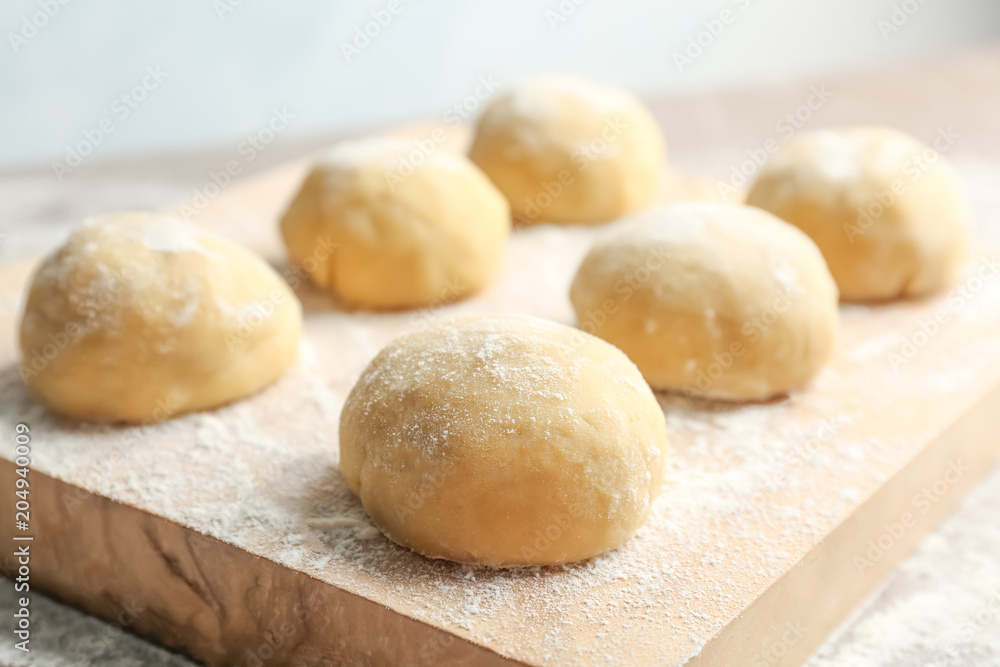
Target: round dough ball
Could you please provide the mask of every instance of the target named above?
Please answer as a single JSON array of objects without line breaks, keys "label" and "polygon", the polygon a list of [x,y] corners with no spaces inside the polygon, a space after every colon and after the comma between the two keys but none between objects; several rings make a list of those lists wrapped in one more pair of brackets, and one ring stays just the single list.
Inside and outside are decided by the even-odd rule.
[{"label": "round dough ball", "polygon": [[21,373],[30,391],[58,413],[93,421],[157,422],[188,412],[215,407],[250,394],[279,378],[298,356],[302,311],[293,293],[268,264],[247,249],[168,216],[121,212],[88,221],[39,266],[31,283],[20,329]]},{"label": "round dough ball", "polygon": [[838,318],[838,291],[818,249],[802,232],[766,212],[751,207],[713,203],[683,203],[651,210],[632,220],[618,224],[588,252],[572,284],[570,296],[581,327],[619,347],[635,362],[652,388],[683,391],[689,395],[738,401],[766,399],[804,386],[826,362],[834,349]]},{"label": "round dough ball", "polygon": [[746,203],[765,209],[800,228],[818,244],[839,287],[842,298],[851,301],[881,300],[934,293],[955,283],[966,257],[972,215],[958,175],[943,156],[910,136],[889,128],[860,127],[801,133],[789,141],[764,165],[748,196]]},{"label": "round dough ball", "polygon": [[367,367],[345,403],[340,424],[340,470],[378,527],[395,541],[429,557],[496,566],[545,565],[577,561],[614,549],[629,539],[643,523],[661,486],[667,442],[663,412],[635,366],[617,349],[580,331],[539,318],[517,315],[492,315],[460,318],[394,339]]},{"label": "round dough ball", "polygon": [[602,223],[653,204],[657,200],[665,167],[665,142],[659,126],[648,110],[630,94],[574,78],[543,76],[532,78],[500,94],[486,107],[478,122],[469,155],[507,197],[517,221],[523,224],[540,222],[561,223]]},{"label": "round dough ball", "polygon": [[510,228],[510,213],[506,201],[480,170],[465,157],[435,146],[429,152],[412,141],[395,138],[377,137],[339,144],[313,167],[280,223],[290,258],[310,274],[315,283],[350,304],[379,309],[400,309],[450,303],[485,286],[498,267]]}]

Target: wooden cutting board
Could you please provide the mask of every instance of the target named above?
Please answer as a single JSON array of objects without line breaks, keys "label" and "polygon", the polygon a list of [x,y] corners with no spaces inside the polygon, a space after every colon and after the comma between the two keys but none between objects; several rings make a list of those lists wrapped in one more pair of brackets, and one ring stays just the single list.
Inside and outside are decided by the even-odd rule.
[{"label": "wooden cutting board", "polygon": [[[566,567],[500,571],[427,560],[381,537],[337,471],[337,422],[342,403],[358,374],[383,344],[400,333],[455,314],[522,311],[572,325],[568,285],[597,229],[541,227],[515,230],[495,284],[470,300],[418,312],[384,314],[341,311],[308,284],[298,289],[306,313],[300,362],[279,383],[237,404],[143,428],[84,425],[49,414],[27,397],[17,372],[14,336],[30,262],[0,273],[0,325],[7,333],[0,347],[0,428],[9,444],[17,422],[31,426],[31,525],[24,533],[4,521],[0,539],[31,534],[31,586],[208,664],[385,665],[790,665],[799,663],[1000,457],[1000,283],[993,248],[978,247],[961,290],[934,299],[873,307],[845,306],[838,355],[808,390],[782,400],[742,406],[661,395],[671,440],[668,479],[647,523],[632,541],[614,553]],[[208,202],[185,202],[193,220],[253,247],[283,272],[289,270],[276,231],[276,220],[304,173],[305,163],[295,163],[230,186]],[[9,517],[15,474],[12,446],[0,452],[0,504]],[[711,197],[715,189],[701,180],[671,177],[666,198]],[[406,130],[421,137],[427,127]]]}]

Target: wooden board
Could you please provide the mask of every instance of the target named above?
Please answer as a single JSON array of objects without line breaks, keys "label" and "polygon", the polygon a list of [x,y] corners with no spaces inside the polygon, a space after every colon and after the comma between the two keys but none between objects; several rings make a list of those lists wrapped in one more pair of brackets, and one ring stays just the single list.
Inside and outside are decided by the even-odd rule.
[{"label": "wooden board", "polygon": [[[525,312],[573,324],[567,285],[597,229],[542,227],[515,231],[497,281],[474,299],[419,312],[382,314],[338,311],[324,295],[304,285],[299,291],[307,318],[300,363],[279,383],[236,405],[143,428],[84,425],[50,415],[24,395],[11,334],[0,347],[0,429],[9,434],[19,421],[32,428],[32,585],[106,619],[127,619],[126,628],[210,664],[492,665],[668,665],[797,664],[1000,456],[994,430],[1000,421],[1000,295],[989,248],[978,248],[962,293],[879,307],[845,306],[839,353],[810,389],[785,400],[740,406],[661,395],[672,442],[667,481],[647,524],[635,539],[614,553],[568,567],[497,571],[426,560],[379,536],[336,470],[339,407],[357,376],[379,348],[396,334],[457,313]],[[303,174],[301,162],[229,187],[193,219],[245,243],[288,272],[274,222]],[[0,326],[13,333],[29,266],[20,266],[0,276]],[[0,462],[0,489],[14,488],[11,450],[5,447]],[[669,196],[707,188],[684,180]],[[935,312],[947,321],[928,335]],[[0,538],[10,544],[12,525],[0,528]]]}]

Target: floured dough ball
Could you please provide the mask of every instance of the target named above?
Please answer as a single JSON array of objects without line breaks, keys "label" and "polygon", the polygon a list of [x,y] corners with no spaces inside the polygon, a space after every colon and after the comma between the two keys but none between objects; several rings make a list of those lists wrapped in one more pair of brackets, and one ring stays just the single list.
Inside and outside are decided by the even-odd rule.
[{"label": "floured dough ball", "polygon": [[487,106],[479,120],[469,155],[508,198],[516,220],[524,225],[539,222],[562,223],[602,223],[653,204],[658,196],[665,167],[665,145],[661,130],[649,111],[636,99],[625,92],[570,77],[537,76],[501,93]]},{"label": "floured dough ball", "polygon": [[450,303],[483,287],[498,268],[510,228],[510,211],[502,195],[469,159],[433,145],[431,149],[421,148],[412,141],[396,138],[376,137],[339,144],[314,166],[281,221],[281,229],[291,260],[306,270],[317,284],[351,305],[380,309],[402,309]]},{"label": "floured dough ball", "polygon": [[30,286],[20,329],[21,373],[29,389],[57,412],[88,420],[156,423],[183,413],[215,407],[249,395],[280,377],[297,357],[301,325],[300,305],[284,281],[269,265],[245,248],[167,216],[123,212],[91,220],[73,232],[65,244],[42,262]]},{"label": "floured dough ball", "polygon": [[828,360],[834,347],[838,320],[838,291],[816,245],[800,231],[766,212],[751,207],[713,203],[683,203],[651,210],[633,220],[620,222],[588,252],[572,284],[570,296],[581,327],[619,347],[635,362],[653,388],[686,392],[690,395],[731,400],[763,400],[804,386]]},{"label": "floured dough ball", "polygon": [[340,470],[378,527],[392,539],[426,556],[495,566],[546,565],[580,560],[614,549],[630,538],[643,523],[661,486],[667,443],[664,414],[636,368],[620,351],[598,339],[562,325],[529,316],[495,315],[459,318],[394,340],[371,362],[346,400],[340,424]]},{"label": "floured dough ball", "polygon": [[[792,139],[764,165],[748,196],[746,203],[765,209],[800,228],[818,244],[846,301],[881,300],[932,293],[955,283],[966,257],[972,214],[959,178],[947,160],[932,148],[903,133],[889,128],[860,127],[802,133]],[[942,133],[934,144],[945,151],[953,140]]]}]

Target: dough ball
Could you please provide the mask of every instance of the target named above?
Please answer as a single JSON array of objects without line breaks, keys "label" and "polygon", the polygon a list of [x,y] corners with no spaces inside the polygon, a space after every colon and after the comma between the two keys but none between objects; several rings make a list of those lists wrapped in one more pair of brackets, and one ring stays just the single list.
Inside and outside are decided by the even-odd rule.
[{"label": "dough ball", "polygon": [[574,78],[545,76],[530,79],[496,96],[480,116],[469,155],[508,198],[516,220],[523,224],[540,222],[563,223],[602,223],[653,204],[658,196],[665,167],[665,145],[661,130],[652,115],[637,99],[627,93]]},{"label": "dough ball", "polygon": [[314,166],[281,221],[281,229],[291,260],[305,269],[316,283],[349,304],[378,309],[414,308],[455,301],[483,287],[497,270],[510,228],[510,211],[502,195],[469,159],[431,144],[431,149],[397,138],[377,137],[339,144]]},{"label": "dough ball", "polygon": [[[793,138],[764,165],[746,200],[748,204],[765,209],[800,228],[818,244],[846,301],[881,300],[926,294],[944,289],[955,282],[966,257],[971,214],[959,177],[944,157],[912,137],[893,129],[863,127],[802,133]],[[946,146],[947,137],[941,136],[938,145]]]},{"label": "dough ball", "polygon": [[139,213],[119,213],[91,220],[73,232],[65,244],[42,262],[30,286],[20,329],[21,373],[30,391],[59,413],[92,421],[159,422],[179,414],[216,407],[248,395],[279,378],[297,357],[302,313],[294,295],[269,265],[245,248],[167,216]]},{"label": "dough ball", "polygon": [[464,317],[397,338],[379,353],[364,372],[343,406],[340,429],[340,469],[378,527],[395,541],[429,557],[497,566],[544,565],[577,561],[614,549],[629,539],[643,523],[662,483],[667,440],[663,412],[635,366],[617,349],[578,330],[538,318],[516,315]]},{"label": "dough ball", "polygon": [[713,203],[683,203],[651,210],[632,220],[619,223],[588,252],[572,283],[570,296],[582,330],[593,333],[620,348],[635,362],[652,388],[681,391],[690,395],[738,401],[766,399],[804,386],[826,362],[834,349],[838,318],[838,290],[815,244],[800,231],[766,212],[751,207]]}]

